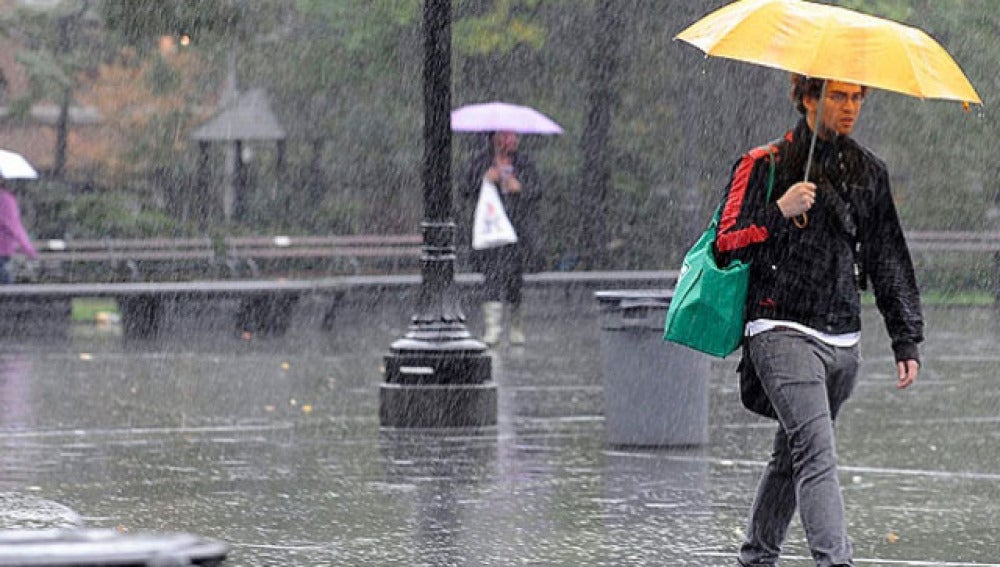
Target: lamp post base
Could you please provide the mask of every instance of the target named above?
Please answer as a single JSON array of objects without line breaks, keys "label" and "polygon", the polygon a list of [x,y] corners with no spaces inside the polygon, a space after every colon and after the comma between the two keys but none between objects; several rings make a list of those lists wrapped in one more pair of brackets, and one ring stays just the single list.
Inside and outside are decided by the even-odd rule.
[{"label": "lamp post base", "polygon": [[454,351],[442,350],[395,350],[385,357],[386,381],[380,385],[380,424],[385,427],[433,428],[440,427],[476,427],[497,425],[497,386],[491,379],[491,357],[483,351],[469,350]]}]

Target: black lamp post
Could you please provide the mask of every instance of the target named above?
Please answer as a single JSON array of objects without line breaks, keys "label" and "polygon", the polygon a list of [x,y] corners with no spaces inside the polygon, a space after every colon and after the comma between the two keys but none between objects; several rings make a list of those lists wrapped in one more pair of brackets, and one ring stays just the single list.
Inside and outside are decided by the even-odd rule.
[{"label": "black lamp post", "polygon": [[422,278],[416,310],[407,333],[392,344],[390,352],[385,358],[385,381],[380,388],[380,424],[392,427],[457,427],[495,425],[497,417],[497,389],[491,378],[491,361],[484,344],[471,336],[465,326],[465,317],[460,308],[454,282],[455,249],[454,244],[455,225],[452,219],[450,110],[451,104],[451,0],[425,0],[423,9],[424,47],[424,153],[423,184],[425,217],[421,225],[423,235]]}]

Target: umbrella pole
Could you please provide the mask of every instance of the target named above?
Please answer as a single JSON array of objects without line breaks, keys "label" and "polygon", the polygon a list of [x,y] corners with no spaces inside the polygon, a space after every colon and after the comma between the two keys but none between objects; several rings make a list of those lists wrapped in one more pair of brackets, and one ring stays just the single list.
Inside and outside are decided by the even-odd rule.
[{"label": "umbrella pole", "polygon": [[810,172],[811,164],[818,135],[818,131],[821,126],[821,120],[823,105],[827,86],[827,82],[825,79],[822,84],[819,100],[816,113],[815,122],[813,126],[812,138],[810,144],[807,160],[805,168],[804,181],[808,181]]},{"label": "umbrella pole", "polygon": [[[818,135],[818,131],[822,124],[821,119],[823,106],[827,84],[827,80],[823,80],[819,100],[812,130],[812,134],[804,175],[804,181],[808,181],[811,167],[811,164]],[[792,219],[795,226],[801,229],[806,227],[808,223],[808,213],[803,214]]]}]

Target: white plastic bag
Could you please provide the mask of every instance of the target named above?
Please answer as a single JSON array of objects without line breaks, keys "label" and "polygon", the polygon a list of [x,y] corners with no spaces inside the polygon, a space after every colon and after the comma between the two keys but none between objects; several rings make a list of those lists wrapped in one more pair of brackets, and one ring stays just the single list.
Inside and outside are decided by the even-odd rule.
[{"label": "white plastic bag", "polygon": [[514,243],[518,240],[516,233],[504,210],[503,204],[495,184],[484,178],[474,215],[472,243],[472,248],[478,250],[492,248]]}]

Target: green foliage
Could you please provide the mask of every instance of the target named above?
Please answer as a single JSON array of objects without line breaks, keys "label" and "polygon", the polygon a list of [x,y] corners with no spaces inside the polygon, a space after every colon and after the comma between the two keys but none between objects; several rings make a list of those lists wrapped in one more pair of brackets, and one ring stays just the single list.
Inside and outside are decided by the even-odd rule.
[{"label": "green foliage", "polygon": [[[255,232],[415,231],[422,216],[422,132],[423,122],[421,0],[220,0],[212,3],[189,0],[106,0],[99,7],[112,39],[139,47],[141,58],[159,34],[191,33],[192,49],[210,68],[194,88],[163,65],[153,64],[142,80],[154,90],[191,101],[189,106],[160,110],[132,131],[123,160],[144,166],[144,174],[130,182],[132,202],[103,197],[112,213],[85,209],[119,230],[182,230],[183,225],[138,220],[162,198],[171,212],[194,190],[196,149],[187,142],[202,98],[193,88],[218,91],[225,72],[225,50],[236,44],[240,87],[265,86],[288,135],[284,176],[275,173],[272,148],[254,147],[260,158],[248,166],[251,184],[245,217],[224,230]],[[782,134],[799,119],[787,99],[787,76],[780,71],[712,58],[671,38],[687,25],[722,4],[722,0],[623,0],[614,3],[622,24],[619,64],[611,78],[611,138],[606,149],[613,170],[600,216],[607,225],[608,268],[671,268],[703,227],[740,152]],[[566,128],[564,136],[523,138],[546,180],[543,204],[547,268],[581,255],[583,212],[599,200],[581,189],[582,141],[586,124],[594,39],[608,30],[599,29],[593,0],[457,0],[453,1],[452,106],[484,100],[506,100],[539,108]],[[1000,166],[990,145],[1000,126],[994,113],[975,109],[966,115],[956,103],[918,100],[887,92],[874,92],[865,105],[856,137],[887,161],[904,226],[908,229],[991,228],[995,221],[987,213],[997,197]],[[1000,52],[1000,17],[991,0],[842,0],[837,4],[920,27],[939,40],[963,68],[988,105],[1000,94],[994,67]],[[37,22],[33,82],[59,84],[44,77],[54,29]],[[481,137],[458,133],[451,144],[456,173]],[[55,212],[66,231],[97,230],[98,221],[76,229],[84,214],[74,197],[71,212]],[[934,286],[971,286],[983,276],[977,267],[974,276],[928,275]],[[217,192],[221,171],[220,148],[213,146],[207,188]],[[199,210],[190,223],[221,230],[216,209]],[[71,67],[57,56],[53,66],[72,78]],[[195,196],[215,203],[218,193]]]},{"label": "green foliage", "polygon": [[[982,291],[956,291],[938,292],[934,290],[930,290],[921,294],[921,303],[925,306],[947,306],[951,307],[960,306],[986,306],[995,305],[997,302],[992,290]],[[870,304],[874,304],[873,297]]]},{"label": "green foliage", "polygon": [[74,221],[80,232],[79,237],[110,237],[114,238],[145,237],[172,233],[175,224],[168,216],[159,211],[148,209],[137,203],[134,195],[122,192],[103,193],[82,195],[74,199],[73,204]]},{"label": "green foliage", "polygon": [[899,21],[906,21],[910,16],[913,10],[913,4],[912,0],[840,0],[837,4],[850,9],[869,14]]},{"label": "green foliage", "polygon": [[119,313],[118,305],[116,300],[112,298],[108,299],[104,298],[73,298],[71,305],[71,321],[75,323],[93,323],[96,319],[99,313]]},{"label": "green foliage", "polygon": [[[183,34],[189,36],[195,42],[210,42],[225,41],[240,34],[244,29],[244,15],[250,12],[241,5],[240,0],[213,0],[209,2],[197,0],[103,0],[100,5],[100,15],[106,26],[118,35],[121,41],[128,45],[142,48],[152,46],[155,38],[164,35],[177,36]],[[266,8],[264,2],[253,2],[253,8]]]},{"label": "green foliage", "polygon": [[112,237],[145,238],[178,234],[178,223],[163,212],[143,202],[140,194],[129,190],[107,191],[84,186],[75,188],[64,182],[43,179],[24,183],[17,191],[26,227],[33,238],[40,239],[63,238],[97,238]]},{"label": "green foliage", "polygon": [[175,223],[160,211],[148,210],[137,203],[134,195],[118,192],[109,192],[74,196],[66,210],[69,214],[63,223],[74,228],[73,236],[79,238],[132,238],[149,237],[171,233]]},{"label": "green foliage", "polygon": [[[57,123],[63,125],[68,124],[69,108],[82,74],[95,68],[105,55],[103,34],[96,32],[95,22],[89,17],[90,1],[84,0],[63,2],[57,9],[47,10],[17,9],[14,21],[4,21],[0,28],[4,34],[14,38],[21,47],[17,57],[28,77],[28,94],[17,101],[19,114],[26,117],[33,103],[59,101],[60,113]],[[56,131],[53,174],[60,177],[64,175],[65,153],[69,137],[68,129],[61,126]]]},{"label": "green foliage", "polygon": [[318,66],[324,70],[321,76],[329,83],[343,81],[358,81],[362,84],[379,83],[386,77],[399,72],[401,62],[419,62],[419,58],[411,59],[407,56],[420,55],[418,31],[419,31],[422,0],[340,0],[336,2],[321,0],[297,0],[296,4],[303,17],[320,25],[322,32],[308,37],[310,45],[300,45],[311,66]]},{"label": "green foliage", "polygon": [[460,54],[472,54],[509,53],[515,46],[525,45],[533,49],[539,49],[544,45],[545,28],[533,18],[541,0],[496,0],[485,14],[470,17],[454,22],[453,41],[455,48]]},{"label": "green foliage", "polygon": [[22,96],[23,97],[18,97],[10,101],[7,106],[8,113],[12,118],[20,120],[25,120],[30,114],[33,104],[33,102],[30,97]]},{"label": "green foliage", "polygon": [[165,63],[162,58],[158,57],[154,59],[153,64],[143,77],[149,85],[150,90],[160,95],[174,94],[183,82],[178,72]]},{"label": "green foliage", "polygon": [[94,66],[105,54],[101,35],[87,16],[88,2],[80,0],[66,3],[58,10],[35,10],[24,8],[6,14],[0,30],[5,36],[15,38],[21,46],[17,54],[17,60],[23,67],[29,79],[30,98],[35,101],[60,96],[67,89],[76,88],[78,81],[77,74]]},{"label": "green foliage", "polygon": [[422,0],[342,0],[335,2],[324,0],[297,0],[297,7],[307,17],[321,18],[331,31],[335,40],[347,53],[358,54],[370,54],[378,50],[379,44],[389,42],[400,29],[419,23],[420,9],[423,4]]},{"label": "green foliage", "polygon": [[35,181],[25,182],[27,186],[17,193],[25,225],[30,235],[35,238],[61,238],[66,236],[74,223],[71,199],[71,188],[67,183],[43,179]]},{"label": "green foliage", "polygon": [[935,252],[922,252],[914,255],[914,263],[921,290],[931,290],[937,293],[955,293],[959,291],[973,291],[988,292],[997,289],[996,272],[997,266],[992,254],[983,252],[971,253],[951,252],[947,253]]},{"label": "green foliage", "polygon": [[60,92],[64,89],[72,87],[74,82],[52,52],[42,50],[32,51],[24,50],[17,53],[17,61],[24,67],[29,79],[32,99],[39,99],[52,92]]}]

